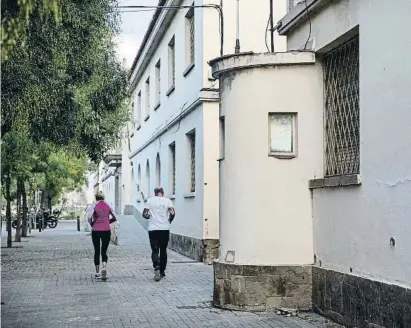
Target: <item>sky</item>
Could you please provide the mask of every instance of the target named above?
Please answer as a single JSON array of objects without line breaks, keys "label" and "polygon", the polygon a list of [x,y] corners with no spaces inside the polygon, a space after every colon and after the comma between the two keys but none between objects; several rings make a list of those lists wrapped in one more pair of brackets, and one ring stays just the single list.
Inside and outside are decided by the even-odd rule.
[{"label": "sky", "polygon": [[[120,60],[126,59],[126,67],[130,68],[140,46],[152,17],[155,11],[132,12],[127,13],[121,12],[121,32],[117,39],[117,54]],[[158,0],[120,0],[119,5],[145,5],[154,6],[158,4]]]}]

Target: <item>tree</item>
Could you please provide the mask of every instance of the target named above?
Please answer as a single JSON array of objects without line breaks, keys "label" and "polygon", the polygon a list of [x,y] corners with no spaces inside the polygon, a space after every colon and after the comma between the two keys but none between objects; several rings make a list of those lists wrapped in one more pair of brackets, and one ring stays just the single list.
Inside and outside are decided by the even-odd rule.
[{"label": "tree", "polygon": [[57,23],[59,20],[59,11],[58,0],[27,0],[23,1],[13,0],[3,0],[1,3],[1,14],[2,18],[1,27],[1,50],[2,48],[1,59],[2,62],[8,59],[8,55],[16,45],[19,39],[24,39],[28,21],[35,10],[43,16],[50,14],[53,14]]},{"label": "tree", "polygon": [[[2,155],[2,180],[5,184],[4,194],[9,208],[14,190],[12,186],[14,179],[25,196],[26,181],[32,189],[33,183],[44,184],[44,191],[50,194],[50,200],[60,193],[66,182],[77,184],[81,178],[68,173],[61,161],[61,157],[68,156],[65,160],[84,162],[84,153],[93,161],[97,162],[121,137],[121,127],[129,119],[128,100],[129,96],[127,74],[116,58],[114,50],[113,37],[118,31],[118,16],[115,10],[116,0],[90,0],[86,1],[72,0],[27,0],[18,5],[13,1],[3,1],[1,7],[3,16],[2,29],[6,29],[2,41],[7,59],[2,57],[2,92],[1,96],[3,117],[1,123]],[[55,151],[56,147],[65,149],[63,153]],[[39,170],[43,164],[48,168],[43,171]],[[23,147],[24,151],[14,147],[18,145]],[[10,210],[6,216],[11,220]]]},{"label": "tree", "polygon": [[86,1],[60,0],[61,24],[56,24],[54,20],[43,16],[37,12],[33,13],[28,25],[28,31],[25,40],[26,47],[16,47],[7,61],[2,64],[2,104],[3,108],[2,137],[9,131],[19,129],[23,126],[27,126],[32,139],[36,142],[46,141],[87,151],[90,158],[96,161],[120,137],[121,127],[129,117],[127,102],[128,94],[127,72],[122,68],[115,55],[112,38],[118,31],[118,16],[114,8],[117,1],[107,0],[92,0]]}]

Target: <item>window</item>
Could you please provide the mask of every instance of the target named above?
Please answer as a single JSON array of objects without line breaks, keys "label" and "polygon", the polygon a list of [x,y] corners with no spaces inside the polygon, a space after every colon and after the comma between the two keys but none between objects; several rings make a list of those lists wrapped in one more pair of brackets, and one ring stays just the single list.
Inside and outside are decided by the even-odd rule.
[{"label": "window", "polygon": [[280,157],[296,157],[296,113],[269,113],[269,154],[273,156]]},{"label": "window", "polygon": [[325,176],[333,176],[359,174],[360,164],[360,148],[359,93],[359,38],[358,36],[333,50],[325,56],[324,70],[325,80]]},{"label": "window", "polygon": [[186,55],[185,53],[186,64],[187,68],[185,74],[188,74],[188,71],[191,70],[191,69],[195,62],[195,21],[194,8],[190,8],[186,16],[186,24],[185,31],[186,29],[185,35]]},{"label": "window", "polygon": [[155,88],[156,92],[155,93],[155,102],[156,104],[154,109],[156,110],[160,105],[161,95],[161,74],[160,76],[161,70],[161,63],[159,59],[157,63],[155,66],[155,84],[156,82]]},{"label": "window", "polygon": [[142,107],[141,98],[141,90],[138,94],[137,99],[137,120],[136,118],[137,124],[137,128],[138,130],[141,124]]},{"label": "window", "polygon": [[219,144],[220,151],[219,158],[220,160],[224,159],[225,155],[225,117],[223,116],[219,118],[220,128],[220,146]]},{"label": "window", "polygon": [[159,154],[157,154],[156,159],[156,187],[161,187],[161,165],[160,158]]},{"label": "window", "polygon": [[188,139],[189,143],[190,164],[190,192],[195,192],[196,180],[195,181],[196,169],[195,171],[196,165],[196,137],[195,130],[187,134]]},{"label": "window", "polygon": [[135,102],[132,102],[132,124],[133,130],[135,129],[136,125],[136,107]]},{"label": "window", "polygon": [[137,199],[140,200],[141,200],[141,167],[139,164],[138,168],[137,179]]},{"label": "window", "polygon": [[175,85],[175,37],[173,36],[168,46],[168,79],[169,89],[167,93],[167,96],[171,94],[171,93],[174,89]]},{"label": "window", "polygon": [[146,104],[145,119],[146,121],[149,117],[150,113],[150,79],[149,77],[146,81],[146,91],[145,98]]},{"label": "window", "polygon": [[170,161],[170,184],[172,195],[175,195],[176,189],[176,154],[175,143],[173,143],[169,145]]},{"label": "window", "polygon": [[144,198],[148,198],[150,194],[150,188],[151,190],[150,183],[150,169],[149,162],[147,159],[146,166],[146,183],[145,187]]}]

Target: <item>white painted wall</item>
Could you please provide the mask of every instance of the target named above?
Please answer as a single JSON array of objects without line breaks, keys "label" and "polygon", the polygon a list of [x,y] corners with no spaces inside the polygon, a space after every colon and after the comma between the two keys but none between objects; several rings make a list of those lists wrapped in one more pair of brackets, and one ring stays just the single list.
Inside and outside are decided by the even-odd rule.
[{"label": "white painted wall", "polygon": [[[146,163],[149,159],[150,171],[150,195],[152,195],[156,180],[155,166],[157,153],[161,156],[161,183],[167,195],[170,195],[170,165],[169,144],[175,141],[177,158],[176,181],[176,197],[174,201],[177,215],[172,228],[174,233],[200,238],[219,238],[219,178],[218,174],[219,142],[219,105],[215,102],[216,95],[199,91],[203,88],[218,88],[218,82],[210,78],[208,61],[220,55],[220,43],[218,13],[213,9],[196,8],[195,13],[195,67],[185,77],[183,73],[187,67],[185,58],[186,48],[185,30],[187,9],[179,10],[169,26],[160,32],[162,38],[150,37],[146,49],[156,40],[160,42],[150,55],[150,62],[146,68],[141,60],[136,64],[136,68],[132,74],[133,78],[141,73],[141,79],[131,81],[134,86],[134,104],[138,104],[137,96],[141,91],[141,120],[137,118],[138,109],[134,110],[134,119],[140,123],[136,125],[131,142],[130,158],[133,163],[130,173],[130,179],[125,179],[125,190],[129,190],[132,196],[125,201],[141,210],[144,206],[137,191],[138,173],[139,164],[141,172],[141,189],[147,197]],[[241,0],[240,25],[241,50],[261,51],[265,49],[265,33],[269,12],[269,4],[247,0]],[[229,53],[234,52],[236,23],[235,8],[236,1],[223,1],[225,23],[224,34],[225,41],[224,52]],[[195,197],[185,197],[189,187],[189,151],[186,133],[196,128],[196,190]],[[175,90],[169,95],[165,95],[170,87],[168,75],[168,45],[173,36],[175,37],[176,71]],[[156,65],[160,59],[161,65],[161,86],[160,107],[154,110],[156,103],[155,79]],[[146,120],[145,110],[147,102],[145,89],[148,76],[150,79],[150,113]],[[285,13],[285,1],[276,1],[275,18]],[[169,0],[166,5],[174,4],[191,5],[193,0],[175,1]],[[285,38],[277,36],[278,46],[277,50],[285,50]],[[202,1],[196,0],[195,5],[215,3],[220,4],[219,0]],[[190,107],[189,114],[170,125],[178,116]],[[160,30],[161,23],[165,16],[163,12],[154,30]],[[159,137],[155,134],[166,127],[166,131]],[[255,13],[249,16],[250,9]],[[142,52],[147,56],[147,51]]]},{"label": "white painted wall", "polygon": [[[314,190],[314,251],[323,267],[334,268],[343,272],[350,272],[350,267],[355,274],[404,285],[411,286],[411,236],[411,204],[409,196],[411,192],[411,129],[411,98],[410,94],[411,76],[411,66],[408,56],[411,50],[411,44],[401,31],[410,31],[411,23],[409,16],[411,9],[411,2],[407,1],[392,2],[380,0],[336,1],[312,17],[312,33],[317,51],[355,27],[359,25],[360,45],[360,127],[361,148],[360,153],[362,186],[356,187]],[[308,34],[308,24],[303,24],[288,35],[288,49],[299,47],[305,40]],[[396,240],[396,248],[390,248],[390,237]]]},{"label": "white painted wall", "polygon": [[108,168],[108,169],[105,173],[103,170],[102,186],[102,190],[104,194],[105,198],[105,201],[111,206],[114,211],[115,208],[115,176],[113,175],[109,176],[111,177],[106,178],[107,175],[113,172],[114,172],[115,168]]},{"label": "white painted wall", "polygon": [[[311,198],[307,180],[314,175],[322,174],[322,163],[320,154],[322,153],[322,77],[320,68],[315,62],[312,53],[295,54],[261,55],[233,58],[219,68],[223,70],[232,65],[246,66],[255,63],[267,66],[237,71],[228,75],[226,79],[220,80],[221,90],[221,115],[225,117],[225,154],[220,167],[220,260],[224,261],[228,251],[235,251],[234,264],[277,265],[308,264],[313,263],[313,247],[311,205]],[[268,112],[297,112],[297,127],[298,153],[295,159],[280,159],[268,156],[269,143]],[[308,64],[298,64],[299,60],[312,62]]]},{"label": "white painted wall", "polygon": [[[122,154],[121,179],[120,185],[121,191],[121,208],[123,212],[126,205],[132,204],[132,193],[135,183],[132,178],[132,169],[131,162],[129,158],[129,137],[126,132],[124,140],[123,138],[121,156]],[[131,139],[130,142],[131,143]]]},{"label": "white painted wall", "polygon": [[[146,196],[148,196],[146,192],[148,184],[146,177],[146,162],[149,161],[150,173],[150,196],[154,195],[156,176],[155,167],[157,152],[160,156],[161,166],[161,184],[165,190],[166,196],[170,197],[171,183],[171,158],[169,149],[169,145],[175,141],[176,147],[176,194],[173,202],[176,209],[176,218],[173,223],[171,232],[202,239],[203,233],[202,225],[203,211],[203,191],[201,187],[203,183],[203,150],[200,146],[203,142],[203,122],[202,113],[203,109],[201,105],[192,112],[180,122],[180,126],[176,125],[132,158],[135,177],[135,181],[137,181],[138,166],[141,165],[141,188]],[[196,130],[196,142],[198,146],[196,148],[196,190],[195,197],[185,199],[184,194],[189,192],[190,172],[190,153],[186,134],[194,129]],[[134,204],[141,212],[144,207],[144,201],[136,202],[139,198],[137,194],[136,188],[134,188],[132,197],[135,202]]]}]

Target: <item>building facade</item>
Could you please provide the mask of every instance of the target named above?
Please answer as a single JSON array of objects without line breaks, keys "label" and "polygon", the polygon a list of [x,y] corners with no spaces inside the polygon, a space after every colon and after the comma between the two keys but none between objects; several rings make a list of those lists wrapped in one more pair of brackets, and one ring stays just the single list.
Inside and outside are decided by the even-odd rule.
[{"label": "building facade", "polygon": [[394,5],[385,1],[319,1],[307,0],[307,4],[303,3],[297,4],[281,21],[280,34],[287,36],[287,49],[300,49],[306,42],[317,56],[324,73],[324,150],[322,154],[323,174],[310,179],[313,201],[314,253],[314,285],[313,306],[319,311],[349,326],[368,327],[411,327],[411,240],[408,235],[411,230],[409,194],[411,190],[410,179],[411,131],[408,127],[411,120],[409,87],[411,83],[411,67],[405,58],[411,47],[411,42],[403,42],[400,31],[411,27],[408,15],[411,11],[411,2],[402,0]]},{"label": "building facade", "polygon": [[[311,308],[349,327],[411,327],[411,238],[410,204],[407,196],[411,191],[409,166],[411,139],[409,125],[411,120],[409,87],[411,83],[411,67],[406,60],[411,45],[398,33],[411,25],[408,19],[411,3],[403,0],[394,5],[386,1],[352,0],[308,0],[289,2],[289,12],[277,23],[279,33],[287,37],[287,54],[243,54],[211,60],[213,75],[220,80],[221,119],[225,122],[223,144],[224,161],[220,163],[220,256],[214,267],[215,277],[214,300],[217,305],[231,309]],[[260,131],[252,139],[243,135],[253,131]],[[229,195],[229,189],[239,190],[235,198]],[[243,206],[239,199],[250,203]]]},{"label": "building facade", "polygon": [[[156,11],[131,70],[131,86],[133,93],[133,122],[129,129],[129,136],[123,146],[123,173],[129,177],[124,182],[125,212],[136,216],[144,226],[148,223],[140,217],[146,201],[156,186],[163,186],[167,196],[173,200],[176,210],[176,218],[172,224],[170,248],[195,259],[209,263],[218,256],[219,244],[219,154],[220,134],[218,81],[212,77],[208,61],[224,53],[234,52],[236,41],[236,1],[222,1],[222,10],[224,18],[224,28],[220,30],[219,11],[211,7],[196,7],[215,4],[220,5],[221,1],[164,0],[159,2],[159,6],[181,6],[179,10],[160,9]],[[267,4],[258,4],[250,0],[243,0],[239,11],[241,50],[265,50],[265,33],[269,9]],[[285,38],[276,36],[276,43],[285,49]],[[285,12],[286,1],[279,7]],[[256,15],[248,15],[251,9]]]}]

